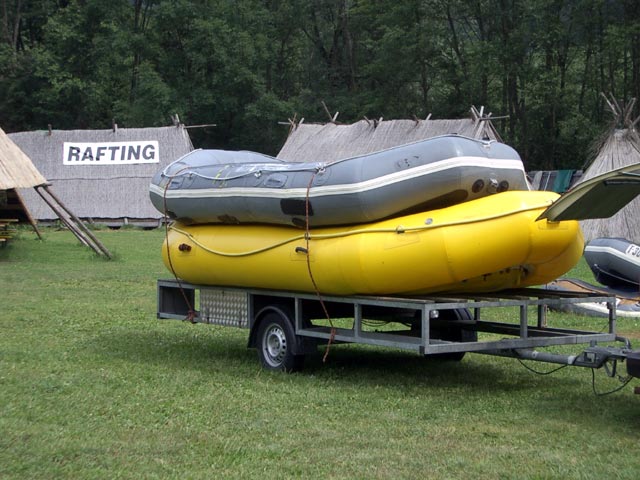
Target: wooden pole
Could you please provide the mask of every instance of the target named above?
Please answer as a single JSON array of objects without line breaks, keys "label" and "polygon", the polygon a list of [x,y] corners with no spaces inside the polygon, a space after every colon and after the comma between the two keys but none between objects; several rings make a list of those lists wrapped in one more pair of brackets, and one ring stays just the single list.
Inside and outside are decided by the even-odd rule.
[{"label": "wooden pole", "polygon": [[88,242],[82,235],[80,231],[68,220],[63,212],[57,207],[55,203],[48,198],[35,186],[35,190],[54,212],[63,223],[78,239],[82,244],[90,248],[93,248]]},{"label": "wooden pole", "polygon": [[[48,185],[42,185],[36,188],[36,189],[40,195],[49,205],[59,217],[64,222],[69,226],[69,224],[73,223],[73,227],[69,227],[79,239],[99,254],[104,254],[107,258],[112,259],[112,255],[109,251],[86,226],[83,222],[70,211],[64,204],[48,187]],[[60,216],[60,211],[51,205],[55,202],[56,205],[61,207],[71,220],[64,220],[64,214]],[[51,198],[53,202],[49,202],[40,190],[40,189],[44,190]]]},{"label": "wooden pole", "polygon": [[623,121],[623,125],[628,128],[630,126],[631,122],[631,117],[636,100],[636,98],[632,98],[629,103],[625,108],[625,117]]},{"label": "wooden pole", "polygon": [[47,186],[42,186],[47,192],[67,213],[74,221],[81,230],[92,240],[102,253],[110,259],[113,258],[111,254],[101,242],[95,236],[78,217],[75,216],[62,202]]}]

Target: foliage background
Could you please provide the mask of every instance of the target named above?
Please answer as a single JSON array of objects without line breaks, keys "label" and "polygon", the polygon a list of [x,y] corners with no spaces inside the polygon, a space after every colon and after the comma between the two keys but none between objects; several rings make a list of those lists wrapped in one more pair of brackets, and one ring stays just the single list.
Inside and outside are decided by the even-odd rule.
[{"label": "foliage background", "polygon": [[114,120],[123,128],[168,125],[176,112],[186,125],[214,124],[218,127],[190,130],[196,146],[278,152],[288,128],[277,123],[296,116],[311,121],[327,121],[322,101],[345,123],[363,118],[426,118],[454,118],[466,115],[471,105],[484,106],[496,116],[509,115],[496,123],[506,142],[517,147],[528,169],[581,168],[589,158],[589,147],[610,121],[600,92],[607,92],[622,100],[638,97],[640,86],[640,2],[629,0],[29,0],[0,0],[2,33],[0,44],[0,123],[7,132],[41,129],[109,128]]}]

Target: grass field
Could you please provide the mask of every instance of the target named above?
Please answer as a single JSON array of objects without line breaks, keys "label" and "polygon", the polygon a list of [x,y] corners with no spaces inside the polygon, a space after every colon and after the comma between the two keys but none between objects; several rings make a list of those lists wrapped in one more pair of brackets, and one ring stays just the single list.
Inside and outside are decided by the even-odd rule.
[{"label": "grass field", "polygon": [[[636,479],[640,473],[640,397],[632,393],[636,379],[618,393],[601,397],[593,394],[589,369],[566,368],[546,377],[531,373],[514,360],[468,355],[459,363],[430,362],[409,353],[352,346],[336,346],[324,365],[320,355],[309,360],[303,373],[290,375],[265,372],[258,364],[255,351],[246,349],[247,330],[155,320],[155,279],[168,277],[159,254],[163,231],[122,230],[96,232],[117,259],[101,261],[66,232],[46,230],[44,242],[25,229],[7,248],[0,249],[0,478],[207,478],[426,478],[430,479],[557,478],[567,479],[606,478]],[[619,331],[640,341],[640,322],[618,318]],[[619,384],[598,371],[595,385],[603,392]],[[573,273],[590,280],[584,264]],[[553,367],[534,365],[541,371]]]}]

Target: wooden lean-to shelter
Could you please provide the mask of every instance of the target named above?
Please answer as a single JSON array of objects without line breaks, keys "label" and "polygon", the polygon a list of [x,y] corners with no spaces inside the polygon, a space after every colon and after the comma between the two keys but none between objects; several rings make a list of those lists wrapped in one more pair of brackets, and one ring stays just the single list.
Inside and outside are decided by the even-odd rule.
[{"label": "wooden lean-to shelter", "polygon": [[[614,116],[614,123],[597,150],[597,154],[585,172],[581,180],[584,181],[614,169],[640,163],[640,137],[636,128],[640,120],[640,116],[634,119],[632,115],[635,99],[623,107],[612,97],[606,98],[607,104]],[[594,238],[607,237],[615,237],[624,238],[632,242],[640,243],[640,195],[609,219],[583,220],[581,224],[586,243]]]},{"label": "wooden lean-to shelter", "polygon": [[111,254],[95,236],[51,190],[49,182],[34,165],[30,158],[14,143],[4,131],[0,128],[0,216],[2,225],[25,220],[29,221],[39,237],[41,236],[36,224],[19,191],[27,192],[31,189],[47,203],[57,216],[82,243],[91,248],[99,255],[112,258]]},{"label": "wooden lean-to shelter", "polygon": [[29,188],[48,183],[46,179],[33,164],[30,159],[7,135],[0,127],[0,189],[5,190],[20,188]]},{"label": "wooden lean-to shelter", "polygon": [[298,122],[292,120],[290,133],[284,145],[278,154],[278,158],[289,161],[321,161],[330,162],[359,155],[363,155],[441,135],[456,134],[478,139],[501,140],[500,136],[491,121],[491,114],[484,114],[484,106],[479,110],[472,106],[469,118],[459,119],[431,119],[430,115],[425,119],[398,120],[370,119],[366,118],[353,124],[340,124],[336,122],[337,114],[329,117],[331,121],[325,124],[315,124],[304,123],[304,119]]},{"label": "wooden lean-to shelter", "polygon": [[47,180],[37,169],[26,154],[0,129],[0,218],[9,221],[17,220],[30,222],[38,233],[35,223],[23,201],[18,189],[32,188],[46,184]]}]

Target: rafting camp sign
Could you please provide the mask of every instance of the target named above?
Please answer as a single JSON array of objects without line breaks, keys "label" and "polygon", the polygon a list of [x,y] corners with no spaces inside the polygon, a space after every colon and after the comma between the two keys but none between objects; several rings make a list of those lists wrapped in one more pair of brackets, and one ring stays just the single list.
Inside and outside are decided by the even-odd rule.
[{"label": "rafting camp sign", "polygon": [[159,145],[158,141],[128,141],[126,142],[64,142],[63,147],[63,164],[71,166],[84,165],[113,165],[136,164],[159,163]]}]

